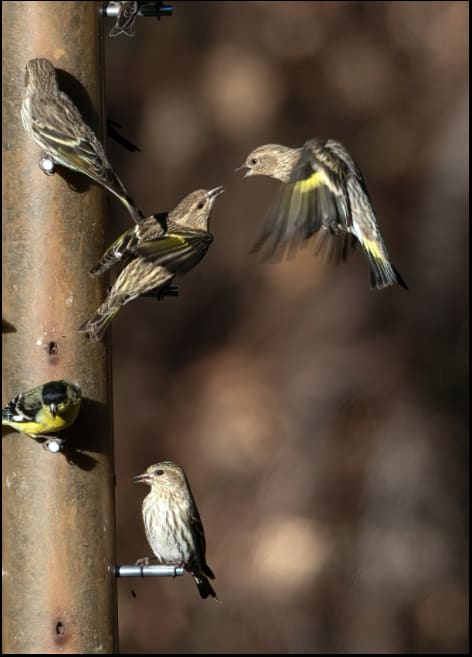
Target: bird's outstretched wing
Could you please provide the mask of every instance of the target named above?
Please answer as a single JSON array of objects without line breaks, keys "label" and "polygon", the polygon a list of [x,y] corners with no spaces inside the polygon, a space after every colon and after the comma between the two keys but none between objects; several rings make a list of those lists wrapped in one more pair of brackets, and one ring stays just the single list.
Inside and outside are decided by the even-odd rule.
[{"label": "bird's outstretched wing", "polygon": [[341,178],[333,173],[326,165],[315,156],[308,142],[302,150],[298,161],[291,175],[290,181],[281,186],[274,203],[265,220],[261,232],[251,252],[260,252],[263,259],[271,259],[275,256],[282,256],[301,245],[304,241],[323,228],[327,228],[334,232],[338,230],[346,230],[351,221],[349,203]]}]

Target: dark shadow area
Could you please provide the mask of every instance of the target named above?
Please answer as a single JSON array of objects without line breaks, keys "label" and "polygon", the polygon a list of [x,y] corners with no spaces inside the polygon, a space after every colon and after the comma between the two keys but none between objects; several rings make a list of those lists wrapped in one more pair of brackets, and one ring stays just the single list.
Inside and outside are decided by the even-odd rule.
[{"label": "dark shadow area", "polygon": [[2,334],[11,333],[16,333],[16,327],[4,319],[2,317]]},{"label": "dark shadow area", "polygon": [[92,469],[95,465],[96,461],[91,454],[96,453],[103,453],[106,451],[105,446],[98,442],[102,436],[106,439],[107,418],[109,410],[106,406],[98,402],[86,398],[82,398],[80,413],[74,424],[58,436],[65,439],[62,452],[71,463],[86,470]]}]

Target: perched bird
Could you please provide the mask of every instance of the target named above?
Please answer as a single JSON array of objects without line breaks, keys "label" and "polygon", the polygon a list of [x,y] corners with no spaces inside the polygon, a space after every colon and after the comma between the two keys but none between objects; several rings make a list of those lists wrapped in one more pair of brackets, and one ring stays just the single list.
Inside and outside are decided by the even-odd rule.
[{"label": "perched bird", "polygon": [[[178,216],[179,209],[186,199],[182,203],[176,207],[174,211],[158,213],[142,220],[137,224],[124,232],[109,246],[99,261],[89,270],[89,274],[93,277],[99,276],[107,271],[116,264],[121,261],[127,264],[136,254],[135,248],[144,242],[161,238],[167,232],[168,220],[169,216]],[[181,209],[186,212],[187,204]]]},{"label": "perched bird", "polygon": [[118,10],[118,13],[115,24],[108,35],[111,37],[115,37],[121,34],[131,37],[135,36],[135,23],[140,3],[136,1],[122,1],[118,2],[110,2],[108,5],[117,6]]},{"label": "perched bird", "polygon": [[181,275],[189,271],[202,259],[214,238],[208,230],[211,211],[216,197],[223,192],[223,186],[210,190],[197,190],[188,195],[169,213],[149,217],[127,231],[112,244],[102,257],[99,263],[91,269],[91,275],[99,275],[118,262],[123,260],[123,267],[106,298],[91,319],[81,326],[79,330],[87,335],[93,342],[101,339],[109,322],[122,306],[135,299],[152,291],[157,294],[165,289],[177,274]]},{"label": "perched bird", "polygon": [[21,118],[26,131],[44,151],[39,163],[43,171],[49,174],[54,170],[46,164],[58,164],[84,174],[116,196],[126,207],[136,223],[143,217],[109,163],[102,145],[90,127],[86,124],[77,108],[68,96],[59,89],[55,68],[49,60],[42,58],[29,60],[26,66],[25,88],[21,110]]},{"label": "perched bird", "polygon": [[319,250],[326,248],[329,261],[336,263],[346,260],[349,249],[359,242],[368,260],[370,275],[370,287],[380,289],[396,282],[407,290],[405,282],[391,263],[379,229],[363,177],[358,167],[344,146],[335,140],[310,139],[300,148],[289,148],[281,145],[271,144],[261,146],[252,151],[239,169],[247,169],[245,176],[264,175],[279,180],[283,183],[274,206],[267,219],[253,249],[262,253],[264,257],[271,257],[279,248],[295,247],[315,233],[319,233]]},{"label": "perched bird", "polygon": [[[167,229],[167,219],[170,212],[163,212],[151,216],[143,220],[122,234],[110,245],[101,258],[100,261],[89,270],[89,276],[96,277],[101,275],[110,269],[118,262],[122,261],[126,264],[130,261],[133,256],[134,250],[137,245],[147,240],[156,239],[162,237]],[[163,288],[161,286],[156,290],[151,290],[140,295],[142,297],[150,297],[160,299],[166,296],[179,296],[179,287],[170,283]]]},{"label": "perched bird", "polygon": [[19,394],[2,409],[2,425],[11,427],[33,438],[50,438],[50,434],[61,431],[71,425],[76,419],[79,413],[81,404],[81,391],[79,385],[62,380],[47,382],[28,391]]},{"label": "perched bird", "polygon": [[[145,472],[133,478],[135,482],[149,485],[151,489],[142,504],[142,512],[147,540],[158,560],[168,564],[183,565],[195,580],[201,597],[205,599],[209,596],[216,598],[216,594],[207,578],[216,579],[205,558],[206,545],[203,527],[189,484],[183,469],[172,461],[164,461],[150,466]],[[148,563],[149,558],[137,560],[137,564]]]}]

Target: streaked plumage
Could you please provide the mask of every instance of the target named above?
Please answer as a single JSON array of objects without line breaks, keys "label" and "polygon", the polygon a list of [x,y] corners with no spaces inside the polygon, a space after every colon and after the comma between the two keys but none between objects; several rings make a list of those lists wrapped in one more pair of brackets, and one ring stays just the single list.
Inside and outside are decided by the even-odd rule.
[{"label": "streaked plumage", "polygon": [[120,2],[111,2],[110,5],[117,5],[119,9],[119,12],[114,25],[109,34],[110,37],[115,37],[123,34],[132,38],[135,34],[135,23],[140,3],[136,1],[122,1]]},{"label": "streaked plumage", "polygon": [[19,394],[8,403],[2,410],[2,425],[9,426],[32,437],[40,437],[61,431],[70,426],[76,419],[80,411],[81,399],[81,391],[79,385],[61,380],[59,381],[51,381]]},{"label": "streaked plumage", "polygon": [[99,276],[121,261],[127,262],[136,255],[135,249],[138,244],[148,241],[160,238],[164,235],[167,230],[167,223],[170,212],[165,212],[148,217],[126,231],[121,235],[110,245],[101,258],[100,261],[89,270],[90,276]]},{"label": "streaked plumage", "polygon": [[116,196],[126,207],[136,222],[142,218],[142,214],[129,196],[120,180],[109,163],[102,145],[92,130],[84,121],[78,109],[67,95],[59,90],[55,68],[49,60],[42,58],[29,60],[26,66],[25,89],[21,110],[22,123],[26,131],[43,150],[43,159],[48,158],[53,162],[84,174]]},{"label": "streaked plumage", "polygon": [[[216,598],[216,594],[207,578],[216,579],[206,561],[206,545],[203,527],[186,475],[181,467],[170,461],[164,461],[148,467],[145,473],[134,477],[135,482],[148,484],[152,488],[142,503],[142,514],[147,539],[156,558],[164,563],[182,565],[190,572],[196,583],[201,597],[206,598],[210,596]],[[149,558],[139,559],[138,563],[146,563]]]},{"label": "streaked plumage", "polygon": [[295,247],[318,232],[318,251],[326,250],[329,261],[333,263],[345,261],[349,250],[359,241],[368,260],[371,287],[379,289],[397,283],[407,289],[405,282],[391,263],[379,229],[363,177],[358,167],[344,146],[335,140],[311,139],[303,147],[296,149],[274,144],[267,144],[252,151],[241,168],[247,169],[245,176],[264,175],[280,180],[283,184],[253,249],[268,258],[278,251]]},{"label": "streaked plumage", "polygon": [[100,262],[91,269],[91,275],[99,275],[118,262],[123,260],[123,268],[103,303],[91,319],[80,328],[91,340],[98,341],[103,335],[109,322],[122,306],[151,290],[157,293],[168,285],[176,275],[184,274],[194,267],[204,256],[213,239],[208,227],[211,212],[215,198],[224,190],[221,186],[211,190],[198,190],[188,195],[170,213],[150,217],[128,230],[113,243],[101,258]]}]

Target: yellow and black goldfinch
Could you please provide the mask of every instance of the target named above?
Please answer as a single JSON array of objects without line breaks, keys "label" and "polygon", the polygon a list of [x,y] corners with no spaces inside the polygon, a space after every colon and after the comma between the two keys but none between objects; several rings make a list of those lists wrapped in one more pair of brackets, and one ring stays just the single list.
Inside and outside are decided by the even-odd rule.
[{"label": "yellow and black goldfinch", "polygon": [[8,403],[2,410],[2,425],[8,426],[33,438],[50,438],[52,434],[62,431],[71,425],[76,419],[79,413],[81,404],[81,391],[79,385],[61,380],[47,382],[19,394]]}]

